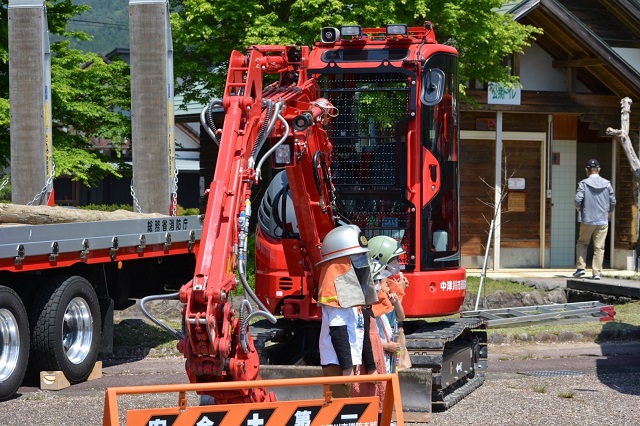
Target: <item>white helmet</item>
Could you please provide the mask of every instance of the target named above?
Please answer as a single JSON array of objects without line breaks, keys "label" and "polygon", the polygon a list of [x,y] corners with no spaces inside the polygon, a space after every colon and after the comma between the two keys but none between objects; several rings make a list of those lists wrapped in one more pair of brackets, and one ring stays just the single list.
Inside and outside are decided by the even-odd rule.
[{"label": "white helmet", "polygon": [[333,259],[350,255],[369,252],[368,243],[366,238],[357,225],[343,225],[331,230],[324,238],[321,251],[322,255],[322,261],[317,264]]}]

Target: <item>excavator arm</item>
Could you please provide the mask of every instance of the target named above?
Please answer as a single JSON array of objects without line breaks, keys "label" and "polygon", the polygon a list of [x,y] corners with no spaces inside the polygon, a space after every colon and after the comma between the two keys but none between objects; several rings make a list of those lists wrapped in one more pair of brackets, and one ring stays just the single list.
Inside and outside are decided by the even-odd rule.
[{"label": "excavator arm", "polygon": [[[286,154],[282,167],[286,168],[292,192],[296,198],[296,213],[299,222],[300,242],[295,248],[304,262],[305,273],[313,280],[316,263],[321,260],[320,239],[335,226],[331,204],[332,194],[328,169],[331,158],[331,146],[322,125],[332,116],[334,109],[328,101],[319,98],[320,91],[314,79],[308,77],[306,70],[308,48],[288,46],[253,46],[244,54],[232,51],[222,105],[226,114],[222,129],[209,132],[219,146],[219,153],[213,180],[210,186],[200,245],[193,279],[181,288],[179,295],[183,304],[184,336],[177,345],[186,359],[187,374],[192,383],[259,380],[259,357],[249,330],[249,321],[256,316],[263,316],[275,323],[275,318],[253,293],[246,280],[247,242],[252,211],[251,202],[252,186],[258,182],[264,162],[277,150]],[[275,400],[275,396],[261,388],[210,392],[216,403],[258,402]],[[258,309],[246,298],[239,307],[232,307],[228,297],[239,283]],[[269,75],[277,77],[277,81],[266,86],[264,82]],[[271,146],[267,153],[257,158],[266,142]]]}]

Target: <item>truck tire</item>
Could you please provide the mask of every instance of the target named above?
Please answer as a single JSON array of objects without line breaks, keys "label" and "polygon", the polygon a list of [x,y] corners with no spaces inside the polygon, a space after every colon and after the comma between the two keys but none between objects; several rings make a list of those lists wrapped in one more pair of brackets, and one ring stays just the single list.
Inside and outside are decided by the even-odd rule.
[{"label": "truck tire", "polygon": [[31,308],[31,367],[36,371],[62,371],[70,383],[78,383],[86,380],[93,369],[99,352],[101,337],[101,318],[98,298],[91,284],[84,277],[74,276],[57,278],[39,291]]},{"label": "truck tire", "polygon": [[12,289],[0,285],[0,401],[11,398],[18,389],[24,378],[27,368],[29,356],[29,325],[26,310],[19,296]]}]

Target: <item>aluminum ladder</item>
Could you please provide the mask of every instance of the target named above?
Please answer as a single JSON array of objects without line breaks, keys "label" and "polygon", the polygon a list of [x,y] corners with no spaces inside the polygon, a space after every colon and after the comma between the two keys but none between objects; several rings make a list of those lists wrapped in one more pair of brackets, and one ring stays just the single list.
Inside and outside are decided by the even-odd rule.
[{"label": "aluminum ladder", "polygon": [[466,318],[479,317],[486,320],[490,327],[530,325],[534,323],[553,322],[558,324],[594,321],[604,322],[613,320],[615,315],[615,310],[613,306],[601,303],[597,301],[568,303],[493,309],[469,311],[460,312],[461,317]]}]

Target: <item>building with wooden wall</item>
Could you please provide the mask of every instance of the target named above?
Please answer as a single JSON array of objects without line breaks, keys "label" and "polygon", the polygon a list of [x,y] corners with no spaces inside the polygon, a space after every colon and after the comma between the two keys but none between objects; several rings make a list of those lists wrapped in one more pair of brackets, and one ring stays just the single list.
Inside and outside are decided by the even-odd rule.
[{"label": "building with wooden wall", "polygon": [[585,162],[592,157],[600,160],[602,176],[612,181],[618,201],[610,226],[605,253],[605,267],[620,269],[635,269],[634,250],[638,234],[637,181],[622,148],[604,133],[607,127],[620,128],[620,100],[627,96],[637,103],[631,110],[630,135],[637,149],[640,112],[640,4],[633,0],[528,0],[513,3],[507,12],[520,22],[541,28],[545,31],[524,53],[508,60],[513,72],[520,76],[522,87],[513,91],[490,88],[486,84],[469,87],[467,92],[479,104],[472,107],[470,102],[462,106],[461,127],[461,202],[463,267],[482,267],[493,207],[504,193],[497,221],[500,225],[494,232],[489,266],[495,269],[528,267],[571,268],[575,267],[575,245],[578,225],[573,201],[578,182],[585,177]]}]

